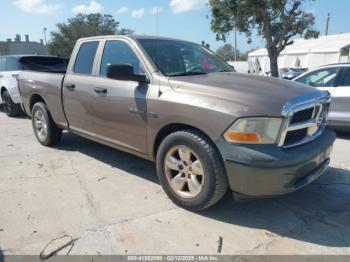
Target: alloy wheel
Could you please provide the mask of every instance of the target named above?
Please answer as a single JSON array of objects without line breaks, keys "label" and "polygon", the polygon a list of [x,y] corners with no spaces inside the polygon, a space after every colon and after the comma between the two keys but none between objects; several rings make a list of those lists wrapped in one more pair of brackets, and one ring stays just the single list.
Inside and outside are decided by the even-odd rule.
[{"label": "alloy wheel", "polygon": [[197,155],[188,147],[183,145],[179,145],[173,147],[168,151],[164,160],[164,167],[166,176],[171,187],[175,193],[184,198],[194,198],[202,192],[204,184],[205,178],[204,170],[201,161]]},{"label": "alloy wheel", "polygon": [[48,128],[46,120],[42,111],[40,110],[36,110],[33,117],[34,121],[34,124],[35,130],[37,134],[39,139],[43,141],[44,140],[46,139]]}]

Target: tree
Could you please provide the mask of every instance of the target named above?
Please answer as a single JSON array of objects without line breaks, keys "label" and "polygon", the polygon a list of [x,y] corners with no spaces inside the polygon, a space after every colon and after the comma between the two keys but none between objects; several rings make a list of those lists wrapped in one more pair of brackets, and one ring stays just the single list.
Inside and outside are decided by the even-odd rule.
[{"label": "tree", "polygon": [[265,39],[267,51],[270,59],[271,75],[278,78],[278,66],[277,61],[279,54],[283,51],[285,47],[293,43],[292,38],[297,35],[308,36],[312,35],[316,36],[314,28],[313,30],[315,18],[312,14],[303,10],[303,3],[307,0],[215,0],[209,0],[209,4],[211,8],[212,19],[211,24],[212,30],[217,34],[217,38],[225,41],[227,34],[235,28],[239,31],[246,34],[248,38],[248,42],[251,42],[252,33],[256,31],[258,35]]},{"label": "tree", "polygon": [[227,43],[217,49],[216,54],[222,58],[222,59],[226,61],[230,61],[234,60],[235,56],[234,52],[234,48],[231,44],[227,44]]},{"label": "tree", "polygon": [[97,14],[79,14],[75,17],[70,19],[69,18],[67,23],[61,23],[57,24],[57,31],[51,32],[51,40],[48,45],[48,49],[51,54],[58,55],[64,57],[68,57],[70,56],[76,41],[80,38],[101,35],[128,34],[132,34],[134,32],[129,29],[124,29],[118,30],[119,24],[111,15],[104,15],[96,13]]},{"label": "tree", "polygon": [[[225,44],[217,49],[216,54],[226,61],[230,61],[234,60],[235,57],[234,52],[235,52],[234,48],[231,44],[225,43]],[[246,61],[248,58],[248,54],[251,50],[246,52],[242,52],[239,50],[237,50],[237,61]]]},{"label": "tree", "polygon": [[305,39],[318,38],[320,34],[320,32],[319,31],[310,29],[310,30],[307,31],[304,36]]}]

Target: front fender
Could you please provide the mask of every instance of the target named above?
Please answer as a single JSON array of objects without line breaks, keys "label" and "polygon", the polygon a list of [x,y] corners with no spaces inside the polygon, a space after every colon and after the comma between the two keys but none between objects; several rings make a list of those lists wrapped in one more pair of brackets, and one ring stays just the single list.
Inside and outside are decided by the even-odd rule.
[{"label": "front fender", "polygon": [[[174,101],[155,100],[148,102],[148,108],[147,135],[148,155],[152,158],[155,143],[158,134],[164,127],[175,124],[194,128],[199,130],[205,134],[214,142],[220,138],[225,130],[234,122],[235,118],[232,114],[227,114],[217,111],[211,107],[201,107],[196,105],[184,104]],[[149,115],[151,111],[152,116]]]}]

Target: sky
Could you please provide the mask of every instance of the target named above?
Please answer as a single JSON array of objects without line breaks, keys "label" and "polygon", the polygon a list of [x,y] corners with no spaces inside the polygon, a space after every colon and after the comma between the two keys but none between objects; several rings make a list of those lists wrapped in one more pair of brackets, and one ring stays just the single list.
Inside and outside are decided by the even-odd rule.
[{"label": "sky", "polygon": [[[50,32],[55,30],[57,23],[66,22],[68,18],[74,17],[78,13],[84,13],[99,12],[113,15],[122,28],[130,28],[138,34],[158,35],[183,39],[199,43],[203,40],[210,44],[210,49],[215,50],[225,43],[221,41],[216,41],[216,37],[210,28],[210,10],[205,0],[82,0],[0,0],[0,41],[9,38],[14,38],[17,33],[22,35],[23,40],[25,34],[29,34],[31,40],[38,41],[44,37],[43,28],[47,28],[47,38],[50,39]],[[350,0],[308,0],[305,6],[306,10],[313,13],[316,18],[316,28],[324,35],[327,12],[331,15],[329,34],[350,32],[350,12]],[[252,44],[248,44],[245,35],[238,34],[238,49],[245,51],[264,46],[264,40],[254,35]],[[159,14],[159,30],[157,30],[157,10]],[[233,37],[229,36],[227,41],[233,44]]]}]

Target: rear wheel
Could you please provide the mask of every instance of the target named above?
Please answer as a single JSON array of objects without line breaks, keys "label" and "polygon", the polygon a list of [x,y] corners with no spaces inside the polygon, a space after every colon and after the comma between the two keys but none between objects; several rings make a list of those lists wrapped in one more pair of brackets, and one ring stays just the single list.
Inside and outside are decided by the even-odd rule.
[{"label": "rear wheel", "polygon": [[37,139],[42,145],[49,146],[56,144],[60,141],[62,135],[62,131],[53,121],[51,116],[45,103],[39,102],[33,106],[32,113],[32,124],[34,133]]},{"label": "rear wheel", "polygon": [[226,192],[228,187],[227,183],[226,174],[222,160],[215,146],[202,134],[194,130],[177,131],[165,138],[160,145],[157,154],[157,172],[159,180],[164,190],[172,201],[179,206],[194,211],[202,210],[214,204],[220,200]]},{"label": "rear wheel", "polygon": [[20,115],[22,111],[20,105],[13,102],[13,101],[8,91],[4,91],[1,96],[3,103],[3,109],[6,114],[10,117],[14,117]]}]

